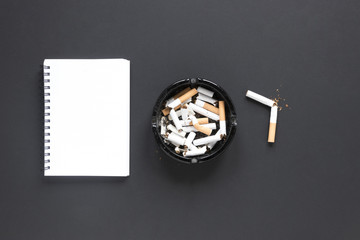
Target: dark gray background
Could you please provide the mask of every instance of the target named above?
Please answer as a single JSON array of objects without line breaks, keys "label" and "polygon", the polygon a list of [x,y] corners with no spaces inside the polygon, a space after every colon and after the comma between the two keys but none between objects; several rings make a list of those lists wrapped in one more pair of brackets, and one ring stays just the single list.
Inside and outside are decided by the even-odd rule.
[{"label": "dark gray background", "polygon": [[[268,239],[360,239],[360,165],[359,158],[360,116],[359,112],[360,62],[360,0],[308,0],[172,1],[70,0],[56,1],[29,1],[3,0],[0,4],[1,55],[0,60],[0,137],[0,239],[8,239]],[[121,57],[131,59],[131,175],[128,179],[110,178],[44,178],[40,170],[43,155],[41,65],[44,58],[101,58]],[[238,131],[231,145],[223,155],[211,163],[194,166],[182,165],[169,159],[157,148],[150,126],[150,117],[153,105],[161,91],[172,82],[187,77],[204,77],[221,85],[233,99],[238,115]],[[281,84],[280,92],[292,109],[279,112],[277,138],[275,145],[267,144],[269,108],[245,98],[246,89],[250,89],[267,96],[274,96]],[[74,124],[82,122],[82,118],[75,118]]]}]

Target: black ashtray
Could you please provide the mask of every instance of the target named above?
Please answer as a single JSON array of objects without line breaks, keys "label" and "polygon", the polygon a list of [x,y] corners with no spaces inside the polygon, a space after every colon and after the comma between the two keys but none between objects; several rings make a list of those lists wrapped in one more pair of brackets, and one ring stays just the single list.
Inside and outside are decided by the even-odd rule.
[{"label": "black ashtray", "polygon": [[[168,155],[172,158],[184,163],[200,163],[208,161],[215,158],[221,154],[231,142],[235,134],[237,125],[235,109],[231,100],[227,93],[217,84],[205,79],[199,78],[184,79],[176,82],[167,87],[160,95],[153,109],[152,118],[152,127],[155,138],[160,148]],[[214,92],[214,98],[216,99],[225,101],[226,125],[226,137],[220,141],[209,151],[202,155],[191,157],[186,157],[175,152],[175,148],[171,143],[166,143],[160,133],[160,127],[162,115],[162,111],[165,107],[165,102],[172,97],[187,87],[196,88],[200,86]]]}]

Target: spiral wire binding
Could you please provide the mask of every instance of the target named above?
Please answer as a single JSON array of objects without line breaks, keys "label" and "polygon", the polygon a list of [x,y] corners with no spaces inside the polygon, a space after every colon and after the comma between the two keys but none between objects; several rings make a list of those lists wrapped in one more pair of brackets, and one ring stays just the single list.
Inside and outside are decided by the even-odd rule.
[{"label": "spiral wire binding", "polygon": [[50,66],[45,66],[44,64],[43,68],[44,72],[44,170],[49,170],[50,168],[50,116],[50,71]]}]

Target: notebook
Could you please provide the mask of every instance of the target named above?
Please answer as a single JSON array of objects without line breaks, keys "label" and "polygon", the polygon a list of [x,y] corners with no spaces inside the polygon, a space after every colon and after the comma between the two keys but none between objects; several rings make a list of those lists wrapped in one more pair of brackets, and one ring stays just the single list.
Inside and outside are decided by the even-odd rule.
[{"label": "notebook", "polygon": [[123,59],[44,59],[44,113],[45,117],[44,136],[44,176],[129,176],[130,108],[130,61]]}]

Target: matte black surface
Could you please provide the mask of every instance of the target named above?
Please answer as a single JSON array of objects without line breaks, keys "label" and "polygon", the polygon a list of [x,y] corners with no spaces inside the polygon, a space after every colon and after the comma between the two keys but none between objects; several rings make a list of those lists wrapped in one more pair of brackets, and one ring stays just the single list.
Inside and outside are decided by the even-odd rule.
[{"label": "matte black surface", "polygon": [[[359,108],[360,66],[360,0],[323,0],[311,1],[281,0],[199,1],[147,1],[95,0],[31,1],[3,0],[0,4],[0,73],[0,192],[0,239],[8,239],[268,239],[360,239],[360,163],[359,159],[360,119]],[[40,170],[42,158],[42,107],[40,66],[44,58],[101,58],[122,57],[131,59],[131,177],[126,179],[112,178],[43,178]],[[150,120],[152,108],[158,96],[166,86],[179,79],[198,76],[206,78],[218,83],[229,93],[236,107],[238,126],[234,141],[220,159],[201,166],[183,165],[169,159],[157,149],[151,129]],[[281,84],[280,95],[285,97],[292,110],[279,112],[277,137],[274,146],[266,143],[270,109],[244,97],[247,88],[270,97]]]}]

